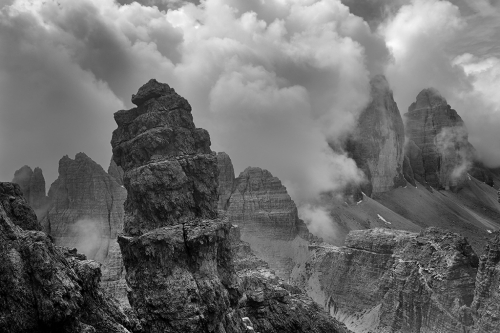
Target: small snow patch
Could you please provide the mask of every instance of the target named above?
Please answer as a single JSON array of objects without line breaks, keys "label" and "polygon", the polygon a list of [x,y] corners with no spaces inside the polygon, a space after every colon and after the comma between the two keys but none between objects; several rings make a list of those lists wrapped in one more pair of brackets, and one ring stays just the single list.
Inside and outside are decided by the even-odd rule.
[{"label": "small snow patch", "polygon": [[360,192],[364,195],[362,196],[366,196],[367,195],[363,192]]},{"label": "small snow patch", "polygon": [[467,172],[468,180],[471,181],[471,178],[470,173],[469,175]]},{"label": "small snow patch", "polygon": [[403,188],[407,188],[407,185],[403,187]]},{"label": "small snow patch", "polygon": [[383,221],[383,222],[387,224],[391,224],[391,222],[389,222],[385,219],[379,214],[377,214],[378,218]]},{"label": "small snow patch", "polygon": [[358,205],[364,200],[361,200],[357,202],[357,206]]},{"label": "small snow patch", "polygon": [[487,232],[491,234],[492,232],[492,231],[488,229]]}]

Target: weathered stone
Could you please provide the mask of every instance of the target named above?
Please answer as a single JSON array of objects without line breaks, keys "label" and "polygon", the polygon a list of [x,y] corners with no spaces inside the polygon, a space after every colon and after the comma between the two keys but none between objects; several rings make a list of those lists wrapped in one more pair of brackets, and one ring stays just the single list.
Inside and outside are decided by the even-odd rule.
[{"label": "weathered stone", "polygon": [[34,210],[39,220],[43,219],[43,218],[50,207],[50,199],[46,196],[45,180],[41,169],[37,167],[33,172],[30,167],[25,165],[20,169],[16,171],[12,182],[20,185],[20,187],[22,192],[28,203]]},{"label": "weathered stone", "polygon": [[358,231],[351,231],[346,240],[346,247],[322,246],[311,247],[312,253],[311,258],[302,268],[306,273],[305,285],[310,296],[325,307],[333,316],[346,324],[348,328],[357,332],[464,332],[472,328],[473,322],[470,306],[473,300],[475,277],[479,260],[465,238],[456,234],[433,228],[423,230],[420,234],[386,229],[377,229]]},{"label": "weathered stone", "polygon": [[108,168],[108,174],[112,176],[119,185],[123,185],[123,179],[124,173],[122,168],[116,165],[112,157],[111,160],[110,164]]},{"label": "weathered stone", "polygon": [[218,179],[219,183],[218,191],[219,195],[218,206],[218,210],[225,211],[229,204],[229,200],[233,191],[233,186],[235,179],[234,169],[232,162],[230,158],[227,154],[223,152],[219,152],[217,155],[217,161],[218,165],[219,175]]},{"label": "weathered stone", "polygon": [[364,172],[368,182],[361,186],[363,192],[369,196],[373,193],[386,192],[393,188],[407,184],[403,175],[403,166],[404,156],[403,152],[404,138],[404,125],[398,108],[393,98],[393,94],[385,77],[377,74],[371,81],[371,100],[368,106],[363,110],[359,116],[356,128],[346,147],[351,157],[355,160],[358,167]]},{"label": "weathered stone", "polygon": [[[216,155],[210,151],[210,139],[206,131],[195,128],[187,101],[178,95],[168,85],[150,81],[140,89],[134,100],[138,107],[127,111],[119,111],[114,115],[119,128],[113,133],[112,143],[114,160],[124,171],[124,185],[127,189],[125,232],[119,239],[130,287],[129,300],[142,322],[147,332],[194,332],[241,333],[250,331],[251,320],[242,311],[241,305],[248,299],[274,304],[268,311],[273,314],[265,320],[254,315],[255,322],[266,332],[284,332],[286,328],[299,328],[295,332],[344,332],[333,330],[334,321],[323,314],[317,315],[325,320],[309,323],[315,318],[310,307],[300,313],[302,317],[295,315],[294,306],[277,304],[283,297],[259,297],[259,291],[248,289],[248,298],[244,286],[239,283],[234,267],[232,238],[230,232],[231,224],[223,219],[217,219],[218,185],[218,173]],[[309,320],[300,327],[297,318],[305,318]],[[253,305],[251,309],[263,307]],[[273,326],[275,330],[265,330]]]},{"label": "weathered stone", "polygon": [[12,223],[26,230],[41,230],[41,227],[34,212],[27,202],[19,184],[3,182],[0,185],[0,205],[2,206],[5,213]]},{"label": "weathered stone", "polygon": [[472,306],[476,319],[476,323],[474,328],[474,332],[495,332],[500,331],[500,295],[499,291],[500,285],[500,233],[496,232],[486,245],[484,253],[480,259],[478,272],[476,278],[476,288],[474,294],[474,300]]},{"label": "weathered stone", "polygon": [[[104,295],[99,286],[100,278],[99,264],[89,260],[75,251],[55,246],[49,237],[44,232],[24,230],[11,221],[7,211],[16,209],[3,202],[0,209],[0,331],[5,333],[30,332],[36,333],[49,332],[97,332],[124,333],[139,330],[138,323],[131,322],[117,304],[111,299]],[[10,183],[0,183],[0,189],[15,189],[13,204],[23,200],[18,186]],[[30,216],[24,219],[32,219],[35,214],[32,210]]]},{"label": "weathered stone", "polygon": [[474,158],[474,154],[468,141],[468,135],[464,123],[456,111],[451,108],[443,97],[434,89],[424,89],[418,94],[416,102],[412,103],[405,115],[406,123],[406,134],[410,140],[408,144],[414,143],[421,151],[416,151],[415,147],[411,147],[407,150],[416,180],[428,184],[437,189],[447,188],[454,189],[459,188],[466,180],[466,174]]},{"label": "weathered stone", "polygon": [[85,253],[87,257],[103,264],[103,273],[102,284],[105,290],[118,299],[123,305],[127,307],[125,273],[117,241],[117,234],[123,230],[124,212],[124,204],[127,194],[125,189],[116,182],[114,178],[105,172],[101,166],[96,163],[83,153],[78,153],[74,160],[66,156],[59,161],[59,177],[52,185],[49,192],[52,206],[42,222],[45,231],[51,235],[57,245],[77,248],[81,252]]},{"label": "weathered stone", "polygon": [[408,156],[406,155],[405,154],[403,165],[403,174],[407,182],[409,182],[411,185],[416,186],[415,178],[414,177],[414,173]]}]

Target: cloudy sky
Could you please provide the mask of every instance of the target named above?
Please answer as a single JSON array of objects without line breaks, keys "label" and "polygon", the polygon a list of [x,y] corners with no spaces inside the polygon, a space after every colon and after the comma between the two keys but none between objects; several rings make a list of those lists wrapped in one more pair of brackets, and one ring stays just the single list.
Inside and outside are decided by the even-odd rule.
[{"label": "cloudy sky", "polygon": [[0,0],[0,181],[10,181],[16,169],[25,164],[41,167],[49,184],[56,178],[59,158],[83,151],[106,169],[111,156],[110,137],[115,127],[113,112],[132,107],[129,97],[151,78],[167,83],[191,103],[196,125],[210,131],[213,150],[228,152],[238,173],[248,166],[261,166],[282,179],[298,202],[306,202],[322,191],[340,186],[345,180],[360,177],[351,159],[328,148],[328,144],[350,131],[357,114],[368,100],[368,83],[371,75],[382,73],[388,78],[401,113],[405,112],[420,90],[427,87],[436,87],[467,123],[471,141],[490,166],[500,166],[500,2],[495,0],[453,1],[423,0],[204,0],[200,1],[164,0],[120,1],[102,0]]}]

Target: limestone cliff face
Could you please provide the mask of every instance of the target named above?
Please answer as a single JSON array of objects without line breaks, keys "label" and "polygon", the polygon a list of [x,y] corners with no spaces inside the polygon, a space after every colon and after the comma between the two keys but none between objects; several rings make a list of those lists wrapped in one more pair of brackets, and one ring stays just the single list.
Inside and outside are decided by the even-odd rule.
[{"label": "limestone cliff face", "polygon": [[52,236],[56,244],[60,246],[75,247],[89,258],[98,261],[102,264],[103,277],[102,282],[105,289],[126,305],[126,286],[124,269],[117,241],[117,234],[123,230],[124,210],[123,206],[126,198],[126,190],[120,185],[96,163],[83,153],[78,153],[74,160],[65,155],[59,162],[59,177],[51,186],[49,194],[52,204],[51,208],[42,222],[45,231]]},{"label": "limestone cliff face", "polygon": [[232,223],[236,224],[240,227],[242,240],[249,243],[258,257],[269,263],[272,269],[276,270],[277,275],[286,280],[297,260],[307,254],[308,238],[308,231],[303,221],[298,218],[297,207],[278,178],[273,176],[269,171],[255,167],[247,167],[234,181],[232,187],[233,191],[230,195],[226,215]]},{"label": "limestone cliff face", "polygon": [[6,333],[31,332],[35,333],[50,332],[65,332],[70,333],[89,332],[124,333],[136,331],[140,328],[137,323],[131,322],[115,301],[105,296],[99,286],[101,274],[99,264],[72,250],[55,246],[46,234],[41,231],[34,212],[21,195],[21,190],[17,184],[0,182],[0,331]]},{"label": "limestone cliff face", "polygon": [[496,332],[500,331],[500,295],[499,291],[500,285],[500,234],[497,232],[489,241],[483,254],[480,259],[479,268],[476,279],[476,289],[472,306],[476,319],[476,324],[474,328],[474,332]]},{"label": "limestone cliff face", "polygon": [[405,115],[406,123],[405,131],[411,145],[407,150],[408,154],[416,179],[437,189],[446,188],[457,188],[467,180],[467,172],[474,158],[474,153],[468,140],[468,135],[464,123],[456,111],[451,108],[443,97],[434,89],[424,89],[419,93],[415,102],[411,105]]},{"label": "limestone cliff face", "polygon": [[404,125],[398,108],[393,98],[393,94],[385,77],[377,74],[371,81],[371,100],[368,106],[359,115],[358,123],[354,133],[347,145],[347,150],[358,166],[365,174],[368,182],[361,189],[370,197],[372,192],[377,193],[389,191],[393,188],[406,185],[403,172],[404,155],[403,151],[404,139]]},{"label": "limestone cliff face", "polygon": [[[189,103],[167,85],[150,79],[131,100],[137,107],[130,110],[114,113],[118,128],[113,134],[112,144],[114,160],[124,171],[124,185],[129,193],[126,203],[125,235],[118,237],[127,272],[127,280],[130,286],[129,300],[141,319],[147,332],[247,332],[249,324],[244,317],[240,307],[248,297],[235,272],[230,232],[232,225],[225,220],[217,218],[218,192],[218,172],[216,155],[210,149],[210,139],[207,132],[194,126]],[[336,332],[331,325],[332,321],[327,321],[323,327],[302,325],[294,327],[296,332]],[[278,323],[291,323],[293,311],[269,318],[272,327],[279,327]]]},{"label": "limestone cliff face", "polygon": [[474,295],[475,277],[479,260],[465,238],[456,234],[431,227],[418,234],[401,231],[382,229],[352,231],[348,236],[344,247],[324,246],[312,247],[311,259],[302,267],[306,272],[304,282],[310,296],[325,307],[333,316],[346,324],[348,328],[355,332],[465,332],[473,326],[473,318],[470,308]]},{"label": "limestone cliff face", "polygon": [[14,173],[13,183],[19,184],[20,188],[28,203],[35,211],[39,220],[41,220],[45,215],[50,205],[50,201],[46,194],[46,186],[44,177],[41,169],[37,167],[33,171],[30,167],[25,165]]}]

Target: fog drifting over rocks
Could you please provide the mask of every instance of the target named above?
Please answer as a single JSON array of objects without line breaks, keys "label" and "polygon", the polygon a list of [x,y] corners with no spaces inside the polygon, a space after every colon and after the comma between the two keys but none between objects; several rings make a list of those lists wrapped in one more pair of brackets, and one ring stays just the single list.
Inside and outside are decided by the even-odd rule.
[{"label": "fog drifting over rocks", "polygon": [[462,1],[427,0],[374,2],[367,8],[362,0],[273,0],[266,1],[228,0],[185,1],[145,0],[140,2],[103,0],[0,0],[0,180],[10,180],[15,169],[24,164],[41,166],[49,185],[56,177],[60,156],[83,151],[106,168],[109,162],[111,132],[116,127],[112,115],[116,110],[132,107],[129,96],[151,78],[167,83],[191,103],[196,125],[210,131],[213,150],[229,153],[237,174],[249,165],[265,168],[281,179],[298,205],[313,209],[302,216],[313,216],[322,209],[314,205],[321,192],[338,189],[348,182],[361,180],[362,175],[346,155],[329,149],[329,144],[349,133],[359,112],[369,100],[369,77],[381,73],[386,74],[401,112],[405,111],[421,89],[431,86],[438,89],[465,121],[472,142],[485,162],[492,166],[500,164],[499,136],[500,118],[498,92],[500,85],[500,55],[485,47],[480,54],[474,46],[476,26],[500,17],[498,6],[483,0],[469,6]]}]

